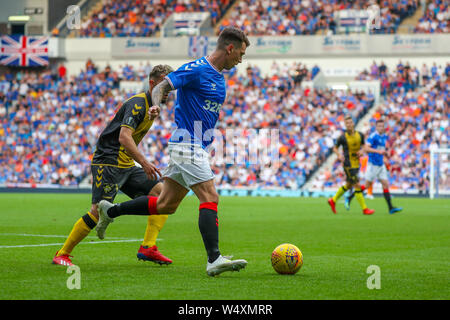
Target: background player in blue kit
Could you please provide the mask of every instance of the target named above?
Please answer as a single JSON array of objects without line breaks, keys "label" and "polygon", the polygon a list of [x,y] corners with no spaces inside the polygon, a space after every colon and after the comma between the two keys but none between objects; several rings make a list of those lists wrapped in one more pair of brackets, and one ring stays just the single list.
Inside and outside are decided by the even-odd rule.
[{"label": "background player in blue kit", "polygon": [[218,217],[217,212],[219,197],[214,184],[214,176],[209,163],[209,155],[205,150],[213,141],[213,131],[219,116],[220,109],[226,97],[225,79],[221,71],[230,69],[241,62],[247,48],[250,44],[245,34],[239,29],[230,27],[223,30],[218,38],[217,47],[211,55],[183,65],[177,70],[169,74],[152,92],[152,99],[154,106],[159,106],[165,95],[172,90],[177,90],[177,100],[175,108],[175,120],[177,128],[172,134],[169,143],[169,150],[170,160],[167,168],[163,174],[164,181],[161,193],[158,197],[152,196],[145,196],[115,205],[104,200],[99,204],[100,212],[99,224],[105,229],[113,218],[123,215],[136,214],[140,215],[171,214],[175,212],[179,205],[190,189],[194,192],[200,201],[199,212],[199,227],[208,257],[206,272],[210,276],[214,276],[226,271],[237,271],[247,266],[247,260],[231,260],[221,255],[219,248],[218,225]]},{"label": "background player in blue kit", "polygon": [[[378,179],[382,185],[383,189],[383,194],[389,208],[389,213],[392,214],[401,211],[402,208],[393,207],[391,196],[389,191],[388,174],[387,168],[385,163],[387,154],[386,147],[386,141],[389,139],[385,132],[385,123],[383,119],[379,119],[376,123],[376,131],[371,134],[367,140],[367,144],[364,150],[368,152],[368,163],[366,173],[366,188],[370,188],[375,180]],[[349,206],[351,200],[353,197],[353,192],[346,200]]]}]

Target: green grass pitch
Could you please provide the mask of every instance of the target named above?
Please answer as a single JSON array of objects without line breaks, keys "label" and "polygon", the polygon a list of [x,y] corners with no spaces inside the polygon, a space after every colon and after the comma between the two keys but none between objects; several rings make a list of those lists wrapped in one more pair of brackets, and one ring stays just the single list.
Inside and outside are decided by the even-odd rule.
[{"label": "green grass pitch", "polygon": [[[363,216],[355,200],[350,211],[344,209],[342,202],[338,203],[338,215],[332,215],[325,198],[268,198],[222,197],[219,206],[220,249],[223,254],[246,259],[249,265],[242,272],[225,273],[214,279],[206,275],[206,255],[198,228],[198,200],[194,197],[186,197],[176,214],[169,217],[157,243],[162,253],[175,260],[172,266],[161,266],[148,262],[137,261],[136,254],[148,220],[141,216],[121,216],[107,229],[107,237],[102,243],[93,232],[75,248],[73,262],[81,268],[81,289],[68,290],[66,268],[51,264],[52,257],[70,231],[75,221],[85,214],[90,202],[90,194],[2,194],[0,198],[2,204],[0,212],[0,299],[97,299],[232,300],[371,299],[450,299],[450,200],[444,199],[394,198],[394,204],[404,207],[404,212],[388,215],[384,199],[367,200],[368,206],[377,210],[373,216]],[[272,268],[270,261],[271,252],[277,245],[288,242],[297,245],[304,253],[304,266],[295,276],[278,275]],[[380,267],[380,289],[368,289],[367,280],[372,274],[366,270],[371,264]],[[120,195],[116,201],[125,201],[127,197]]]}]

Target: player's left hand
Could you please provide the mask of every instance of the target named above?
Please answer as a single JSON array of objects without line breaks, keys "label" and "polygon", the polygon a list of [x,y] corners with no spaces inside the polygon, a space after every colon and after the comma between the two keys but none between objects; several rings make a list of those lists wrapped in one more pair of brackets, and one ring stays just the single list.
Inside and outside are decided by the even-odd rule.
[{"label": "player's left hand", "polygon": [[150,108],[148,112],[150,120],[153,120],[159,116],[160,112],[160,107],[155,105]]},{"label": "player's left hand", "polygon": [[358,150],[360,151],[356,151],[358,152],[356,153],[358,158],[362,157],[363,155],[363,151],[362,150]]}]

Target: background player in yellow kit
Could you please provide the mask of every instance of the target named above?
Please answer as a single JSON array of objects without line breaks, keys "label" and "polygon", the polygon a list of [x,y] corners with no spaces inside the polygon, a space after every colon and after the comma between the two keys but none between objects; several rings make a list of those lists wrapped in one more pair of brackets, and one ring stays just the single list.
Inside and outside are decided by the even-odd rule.
[{"label": "background player in yellow kit", "polygon": [[[328,203],[335,214],[337,213],[336,208],[336,202],[347,190],[354,188],[355,192],[355,196],[363,211],[363,214],[368,215],[373,214],[375,211],[371,209],[367,208],[359,180],[360,163],[359,159],[362,155],[362,147],[365,143],[363,134],[355,130],[355,126],[351,116],[347,115],[345,118],[346,131],[339,137],[333,150],[337,155],[339,160],[344,164],[344,169],[346,176],[346,184],[340,187],[334,196],[328,199]],[[343,153],[339,153],[339,147],[342,145]]]}]

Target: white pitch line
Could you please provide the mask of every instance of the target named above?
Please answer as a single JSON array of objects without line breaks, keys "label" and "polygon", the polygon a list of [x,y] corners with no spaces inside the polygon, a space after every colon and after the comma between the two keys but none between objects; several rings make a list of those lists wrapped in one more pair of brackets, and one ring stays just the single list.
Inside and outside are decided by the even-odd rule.
[{"label": "white pitch line", "polygon": [[[55,238],[61,237],[65,237],[62,235],[49,235],[37,234],[33,234],[15,233],[0,233],[0,236],[21,236],[38,237],[57,237]],[[67,237],[67,236],[68,235],[64,236]]]},{"label": "white pitch line", "polygon": [[[36,247],[55,246],[60,246],[65,244],[63,243],[49,243],[45,244],[41,244],[23,245],[16,245],[10,246],[6,245],[4,246],[0,246],[0,248],[15,248],[32,247]],[[98,244],[111,243],[130,242],[136,242],[144,240],[142,239],[126,239],[122,240],[118,240],[102,241],[84,242],[80,242],[80,244]],[[159,240],[163,240],[161,239],[156,239]]]},{"label": "white pitch line", "polygon": [[[89,241],[91,242],[85,241],[79,243],[81,244],[94,244],[111,243],[130,242],[143,241],[143,239],[134,239],[119,237],[107,237],[110,239],[114,239],[116,240],[96,241]],[[66,238],[68,237],[65,235],[48,235],[32,234],[10,233],[0,233],[0,236],[9,236],[42,237],[57,238],[61,237]],[[0,249],[3,248],[15,248],[30,247],[34,247],[57,246],[62,245],[65,243],[47,243],[43,244],[19,245],[0,245]],[[98,237],[89,236],[85,239],[92,238],[96,238]],[[163,239],[158,238],[156,241],[162,241]]]},{"label": "white pitch line", "polygon": [[[69,236],[67,235],[50,235],[34,234],[14,233],[0,233],[0,236],[17,236],[34,237],[38,237],[57,238],[66,238]],[[126,240],[130,238],[118,237],[108,237],[111,239],[122,240]],[[94,236],[93,236],[89,236],[85,238],[98,238]]]}]

